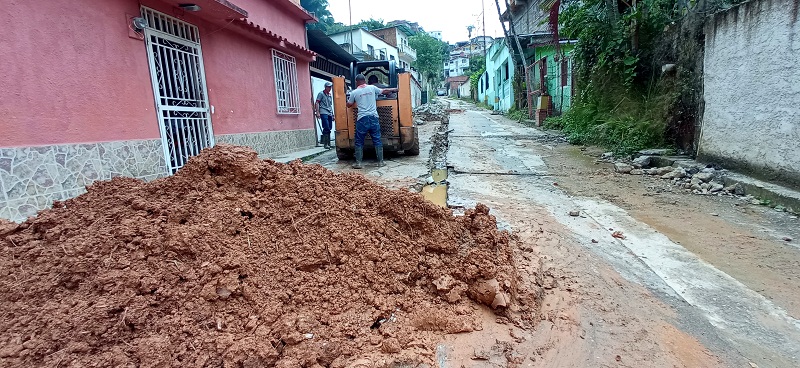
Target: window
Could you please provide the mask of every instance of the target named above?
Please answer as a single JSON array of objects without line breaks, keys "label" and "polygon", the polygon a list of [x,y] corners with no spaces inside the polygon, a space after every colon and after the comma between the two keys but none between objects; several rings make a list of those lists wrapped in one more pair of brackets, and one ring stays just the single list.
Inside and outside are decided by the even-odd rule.
[{"label": "window", "polygon": [[375,51],[373,46],[371,45],[367,45],[367,51],[369,55],[374,57],[375,55]]},{"label": "window", "polygon": [[390,55],[390,60],[395,60],[395,56],[394,55]]},{"label": "window", "polygon": [[378,51],[380,52],[380,60],[386,60],[386,51],[382,50]]},{"label": "window", "polygon": [[297,72],[295,58],[287,54],[273,49],[273,61],[278,107],[278,114],[300,114]]},{"label": "window", "polygon": [[507,62],[503,64],[503,80],[508,80],[509,78],[509,67],[508,62]]}]

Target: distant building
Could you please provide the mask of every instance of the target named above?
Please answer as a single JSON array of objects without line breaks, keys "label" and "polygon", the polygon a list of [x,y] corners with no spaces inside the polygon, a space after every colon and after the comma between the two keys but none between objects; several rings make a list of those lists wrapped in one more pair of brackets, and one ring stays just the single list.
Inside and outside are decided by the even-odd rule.
[{"label": "distant building", "polygon": [[440,41],[442,41],[442,32],[440,31],[431,31],[427,33],[432,37],[435,38]]},{"label": "distant building", "polygon": [[490,36],[479,36],[472,38],[470,41],[471,44],[481,47],[485,44],[487,49],[492,43],[494,39]]},{"label": "distant building", "polygon": [[423,28],[416,22],[412,22],[405,20],[395,20],[387,23],[387,26],[391,26],[404,25],[410,29],[414,34],[421,32],[424,32]]},{"label": "distant building", "polygon": [[397,48],[399,57],[398,65],[406,70],[410,70],[412,63],[417,59],[416,51],[408,45],[408,38],[414,34],[407,26],[402,24],[400,25],[392,26],[372,31],[372,33],[387,43]]},{"label": "distant building", "polygon": [[329,35],[329,37],[344,49],[349,52],[360,61],[381,60],[399,60],[398,48],[390,44],[375,34],[363,28],[357,28],[349,31],[345,31]]},{"label": "distant building", "polygon": [[[455,77],[450,77],[445,80],[445,86],[448,90],[449,96],[460,97],[469,97],[469,86],[470,80],[469,76],[453,76]],[[466,89],[461,87],[466,84],[467,85]],[[465,91],[464,95],[460,94]]]},{"label": "distant building", "polygon": [[460,76],[464,75],[469,67],[469,58],[464,55],[458,55],[460,56],[451,57],[450,60],[446,61],[444,67],[444,74],[445,78]]}]

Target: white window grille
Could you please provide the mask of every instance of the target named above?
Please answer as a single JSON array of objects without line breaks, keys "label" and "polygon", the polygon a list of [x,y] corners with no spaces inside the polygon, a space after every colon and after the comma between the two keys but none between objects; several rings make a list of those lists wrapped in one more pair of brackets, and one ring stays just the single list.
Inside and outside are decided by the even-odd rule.
[{"label": "white window grille", "polygon": [[279,51],[272,49],[273,61],[278,109],[278,114],[300,114],[297,71],[296,62],[294,57]]},{"label": "white window grille", "polygon": [[141,7],[141,14],[148,22],[144,30],[151,76],[166,163],[172,174],[187,162],[190,157],[198,154],[203,149],[214,145],[214,140],[198,28],[193,25],[146,7]]}]

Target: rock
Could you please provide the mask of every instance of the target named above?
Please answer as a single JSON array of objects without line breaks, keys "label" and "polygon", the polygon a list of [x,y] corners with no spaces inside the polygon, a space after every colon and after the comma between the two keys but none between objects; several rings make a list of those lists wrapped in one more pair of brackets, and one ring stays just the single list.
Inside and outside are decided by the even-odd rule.
[{"label": "rock", "polygon": [[697,178],[703,181],[704,182],[709,182],[712,178],[713,180],[714,174],[712,173],[704,172],[700,172],[698,173],[693,175],[693,178]]},{"label": "rock", "polygon": [[688,189],[690,189],[692,185],[692,183],[687,182],[683,184],[683,188]]},{"label": "rock", "polygon": [[601,159],[613,159],[614,156],[613,152],[606,152],[601,155]]},{"label": "rock", "polygon": [[573,210],[569,212],[569,215],[575,217],[576,217],[580,215],[580,211],[576,210]]},{"label": "rock", "polygon": [[690,182],[692,185],[696,184],[698,185],[702,183],[702,181],[701,179],[696,177],[692,177],[692,180],[691,178]]},{"label": "rock", "polygon": [[734,186],[734,194],[741,196],[745,195],[745,190],[741,183],[736,183]]},{"label": "rock", "polygon": [[713,174],[717,171],[713,168],[709,168],[707,167],[708,168],[704,168],[699,172],[706,173],[711,173]]},{"label": "rock", "polygon": [[632,161],[633,166],[637,168],[641,168],[648,167],[650,164],[650,156],[639,156]]},{"label": "rock", "polygon": [[446,292],[451,290],[455,284],[455,280],[449,275],[444,275],[433,281],[433,283],[438,291],[442,292]]},{"label": "rock", "polygon": [[682,178],[686,176],[686,171],[682,168],[677,168],[667,173],[666,173],[661,176],[662,179],[669,179]]},{"label": "rock", "polygon": [[670,154],[672,150],[670,149],[646,149],[648,150],[643,150],[639,151],[640,156],[641,155],[648,156],[662,156]]},{"label": "rock", "polygon": [[793,239],[791,237],[785,236],[787,237],[783,237],[782,239],[787,242],[791,242]]},{"label": "rock", "polygon": [[699,184],[693,183],[695,184],[690,184],[690,189],[695,190],[693,191],[698,191],[702,190],[702,188]]},{"label": "rock", "polygon": [[700,185],[701,189],[706,190],[708,190],[710,188],[710,184],[708,183],[701,183]]},{"label": "rock", "polygon": [[716,213],[710,213],[711,217],[712,216],[718,217],[720,215]]},{"label": "rock", "polygon": [[633,168],[632,166],[624,163],[618,162],[616,162],[614,167],[616,172],[621,173],[630,173]]},{"label": "rock", "polygon": [[631,176],[632,175],[643,175],[644,173],[645,172],[641,169],[634,169],[630,171]]},{"label": "rock", "polygon": [[510,296],[503,292],[498,281],[495,279],[491,279],[487,280],[481,280],[475,283],[470,289],[471,294],[473,298],[483,304],[488,305],[495,309],[499,307],[506,307],[510,301]]},{"label": "rock", "polygon": [[388,353],[392,354],[395,353],[399,353],[401,350],[401,346],[399,342],[396,338],[387,338],[382,342],[381,349],[384,353]]},{"label": "rock", "polygon": [[723,190],[724,186],[722,184],[716,183],[711,183],[710,186],[709,191],[713,193],[719,192]]},{"label": "rock", "polygon": [[699,172],[699,169],[695,167],[690,167],[692,168],[687,169],[687,173],[693,175]]},{"label": "rock", "polygon": [[752,199],[750,202],[751,204],[756,205],[760,205],[761,203],[761,201],[757,199]]}]

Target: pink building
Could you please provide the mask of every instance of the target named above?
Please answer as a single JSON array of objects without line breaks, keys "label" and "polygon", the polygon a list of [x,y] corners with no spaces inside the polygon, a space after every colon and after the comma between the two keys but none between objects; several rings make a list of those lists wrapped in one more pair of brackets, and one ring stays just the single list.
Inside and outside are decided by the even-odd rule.
[{"label": "pink building", "polygon": [[5,32],[0,44],[0,217],[19,221],[58,200],[81,194],[88,183],[121,175],[148,180],[171,174],[201,149],[219,143],[249,145],[266,157],[315,146],[315,140],[309,65],[315,54],[306,48],[305,24],[315,19],[300,7],[299,0],[232,0],[193,0],[122,0],[24,1],[0,0],[0,24]]}]

